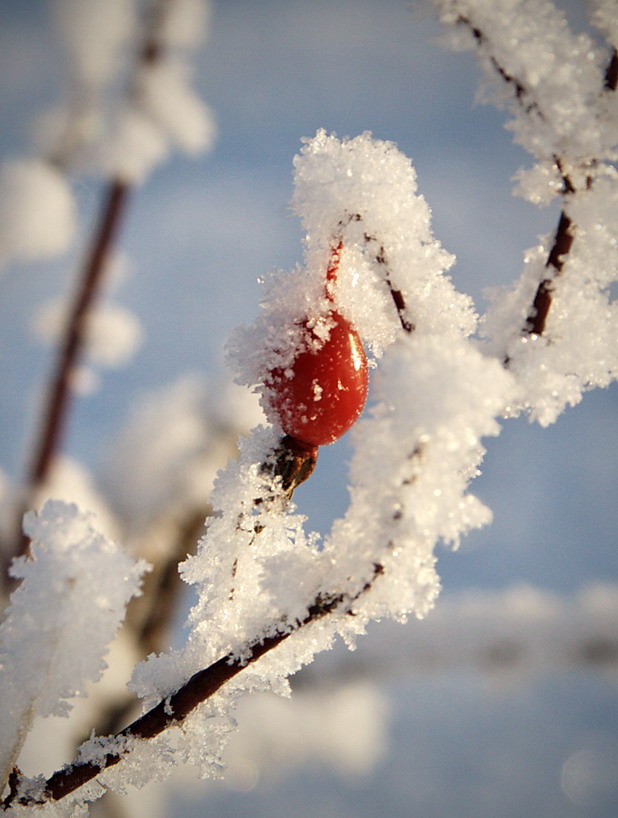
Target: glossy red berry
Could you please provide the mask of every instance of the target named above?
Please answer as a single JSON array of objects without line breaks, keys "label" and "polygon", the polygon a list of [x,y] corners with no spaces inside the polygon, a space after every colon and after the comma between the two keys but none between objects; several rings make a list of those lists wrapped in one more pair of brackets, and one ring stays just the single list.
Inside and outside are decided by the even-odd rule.
[{"label": "glossy red berry", "polygon": [[[272,410],[276,413],[287,440],[286,447],[291,450],[301,451],[315,463],[318,446],[332,443],[344,434],[355,422],[364,408],[368,387],[368,372],[366,356],[360,337],[350,322],[332,307],[325,315],[329,331],[328,340],[318,340],[318,336],[306,320],[301,324],[306,334],[307,348],[299,352],[288,367],[273,369],[266,381]],[[333,291],[336,281],[344,242],[340,239],[332,246],[325,277],[325,295],[328,302],[333,303]]]},{"label": "glossy red berry", "polygon": [[[319,349],[301,351],[287,369],[274,369],[267,382],[270,392],[270,402],[286,434],[304,443],[312,445],[323,445],[332,443],[340,437],[350,428],[360,415],[366,402],[368,383],[367,359],[359,336],[349,321],[333,309],[328,315],[329,321],[334,322],[328,338]],[[315,338],[311,329],[307,328],[308,336]]]}]

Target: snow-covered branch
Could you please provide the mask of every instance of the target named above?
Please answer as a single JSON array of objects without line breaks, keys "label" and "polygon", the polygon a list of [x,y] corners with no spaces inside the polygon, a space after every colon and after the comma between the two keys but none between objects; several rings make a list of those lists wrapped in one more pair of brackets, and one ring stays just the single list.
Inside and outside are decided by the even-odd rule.
[{"label": "snow-covered branch", "polygon": [[616,32],[609,22],[616,5],[602,0],[594,5],[592,20],[607,36],[609,48],[596,45],[589,34],[572,34],[563,12],[546,0],[530,0],[524,9],[508,1],[495,6],[463,0],[435,0],[455,47],[474,48],[486,77],[485,94],[499,105],[508,105],[513,116],[508,125],[518,142],[537,160],[533,167],[518,174],[518,192],[536,204],[545,204],[560,195],[562,208],[555,235],[528,253],[523,275],[510,292],[500,294],[484,319],[483,328],[493,354],[499,355],[516,374],[522,388],[522,406],[544,425],[553,422],[565,406],[578,403],[585,389],[607,385],[617,371],[616,347],[607,348],[606,338],[616,338],[616,310],[608,288],[615,275],[617,260],[615,219],[610,215],[616,209],[616,132],[618,104],[616,93]]},{"label": "snow-covered branch", "polygon": [[25,530],[32,543],[32,559],[21,558],[13,562],[11,575],[22,582],[13,594],[0,631],[0,681],[2,688],[3,713],[0,726],[2,754],[1,764],[3,788],[14,764],[35,715],[67,715],[71,707],[67,700],[84,694],[85,681],[99,678],[105,664],[101,657],[122,622],[126,606],[131,597],[139,593],[140,578],[146,567],[144,563],[136,563],[118,547],[96,531],[90,518],[71,506],[59,501],[49,501],[40,514],[28,513],[25,522]]},{"label": "snow-covered branch", "polygon": [[[257,393],[267,419],[241,441],[240,454],[215,479],[205,533],[178,571],[195,592],[184,646],[150,657],[136,666],[129,688],[142,702],[143,714],[112,736],[92,737],[80,747],[76,760],[46,779],[27,779],[11,769],[33,712],[51,712],[62,698],[81,690],[81,679],[99,670],[77,671],[65,651],[79,652],[65,624],[49,616],[53,637],[16,660],[7,734],[16,735],[4,765],[11,784],[4,810],[60,801],[80,803],[166,773],[179,761],[191,761],[206,775],[219,768],[237,696],[250,691],[288,692],[288,678],[340,637],[351,646],[372,620],[427,616],[440,593],[435,546],[442,543],[456,548],[462,535],[491,521],[491,511],[468,490],[485,455],[485,438],[500,434],[503,419],[525,413],[546,426],[588,389],[609,384],[618,373],[618,315],[609,291],[618,274],[616,102],[616,27],[607,0],[594,2],[592,22],[609,38],[609,48],[597,46],[588,35],[575,35],[550,1],[434,0],[456,47],[475,48],[495,102],[510,106],[514,138],[532,154],[536,165],[518,176],[519,191],[536,204],[562,199],[558,228],[527,254],[522,276],[479,320],[470,297],[458,292],[448,274],[453,258],[432,234],[430,209],[418,189],[413,163],[393,144],[366,133],[342,140],[323,130],[304,142],[296,159],[293,207],[305,231],[303,264],[268,275],[257,319],[232,333],[226,351],[240,383]],[[189,45],[193,26],[169,28],[159,4],[155,28],[143,48],[115,151],[108,154],[112,184],[81,300],[76,305],[32,482],[44,482],[54,452],[85,318],[128,192],[174,141],[191,152],[207,142],[208,119],[184,83],[186,63],[163,60],[167,47]],[[101,651],[136,585],[138,568],[85,558],[84,579],[64,551],[111,551],[76,511],[50,504],[42,518],[28,517],[27,536],[59,542],[69,579],[55,562],[50,570],[52,599],[36,600],[44,555],[14,563],[13,574],[23,577],[1,634],[12,657],[30,637],[16,619],[56,609],[59,585],[70,585],[69,607],[92,567],[125,590],[92,653]],[[333,442],[349,430],[354,452],[350,468],[349,507],[324,538],[308,529],[292,498],[297,486],[312,475],[320,447]],[[160,493],[146,491],[148,514],[134,526],[146,531],[159,520]],[[39,687],[17,689],[24,659]],[[99,605],[101,591],[86,585],[84,605]],[[56,644],[62,641],[63,672],[53,676]],[[150,425],[134,444],[148,448]]]}]

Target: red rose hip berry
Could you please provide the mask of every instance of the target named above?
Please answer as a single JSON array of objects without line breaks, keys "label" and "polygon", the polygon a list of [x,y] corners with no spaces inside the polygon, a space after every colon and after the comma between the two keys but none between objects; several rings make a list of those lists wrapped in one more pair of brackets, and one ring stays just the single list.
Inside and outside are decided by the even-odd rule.
[{"label": "red rose hip berry", "polygon": [[[271,406],[277,415],[282,428],[287,435],[303,443],[318,446],[332,443],[344,434],[354,423],[362,412],[366,401],[368,385],[367,359],[359,336],[348,320],[334,310],[328,313],[328,318],[333,322],[328,339],[317,349],[311,349],[300,352],[287,369],[274,369],[268,379]],[[308,335],[315,338],[311,329],[307,328]]]}]

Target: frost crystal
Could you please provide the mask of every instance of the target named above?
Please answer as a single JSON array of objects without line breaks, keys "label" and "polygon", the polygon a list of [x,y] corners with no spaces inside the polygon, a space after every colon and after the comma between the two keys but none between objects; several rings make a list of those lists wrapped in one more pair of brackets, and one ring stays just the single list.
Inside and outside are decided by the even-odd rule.
[{"label": "frost crystal", "polygon": [[[428,203],[418,194],[413,164],[392,144],[366,134],[342,140],[321,130],[305,142],[295,161],[294,208],[306,232],[303,264],[267,277],[259,316],[251,326],[238,329],[228,343],[228,355],[241,383],[257,391],[270,424],[259,426],[241,442],[240,456],[217,475],[211,497],[212,512],[196,553],[179,566],[182,578],[196,590],[185,647],[149,658],[136,668],[130,685],[151,712],[113,739],[92,738],[81,747],[79,759],[104,764],[109,752],[127,751],[123,763],[106,770],[81,793],[87,798],[166,775],[179,760],[196,764],[204,775],[218,775],[236,700],[245,691],[289,692],[287,678],[341,636],[351,647],[370,619],[424,617],[440,590],[434,550],[438,541],[456,547],[462,534],[489,521],[492,513],[467,490],[484,456],[484,438],[500,433],[499,419],[524,411],[545,425],[590,388],[607,385],[618,373],[618,316],[611,290],[618,274],[618,211],[616,56],[615,0],[590,0],[590,21],[609,38],[610,51],[585,34],[572,34],[564,15],[550,0],[433,0],[456,48],[474,48],[487,77],[484,94],[512,111],[509,127],[537,164],[517,174],[518,193],[539,205],[561,198],[559,228],[527,253],[522,276],[512,289],[498,295],[481,324],[483,340],[472,339],[478,323],[471,300],[456,291],[446,273],[453,260],[432,235]],[[34,714],[65,714],[86,680],[101,674],[101,657],[144,570],[119,551],[73,506],[56,501],[26,519],[26,532],[33,540],[33,560],[15,560],[12,575],[22,580],[0,629],[2,700],[9,704],[0,722],[4,768],[10,770]],[[324,403],[330,394],[318,376],[298,363],[334,339],[338,315],[361,337],[375,370],[368,408],[351,432],[350,507],[324,540],[309,531],[290,498],[308,461],[297,463],[310,441],[294,429],[283,436],[273,373],[305,381],[296,414],[306,411],[306,393]],[[194,96],[183,51],[198,43],[203,8],[194,0],[176,0],[161,20],[158,56],[141,60],[115,138],[107,146],[108,165],[117,180],[140,181],[174,144],[191,153],[209,146],[214,131],[208,110]],[[171,390],[153,414],[138,413],[126,479],[144,487],[141,509],[129,507],[139,529],[165,504],[170,516],[212,472],[201,386],[187,382]],[[65,247],[72,220],[71,196],[51,165],[33,162],[9,165],[3,173],[0,209],[10,227],[0,226],[0,256],[28,257],[33,237],[37,255]],[[102,86],[110,80],[121,37],[118,19],[133,12],[129,0],[92,1],[87,12],[73,0],[63,0],[66,34],[83,85]],[[517,612],[548,621],[561,613],[543,597],[522,591],[501,601],[507,618]],[[107,359],[121,358],[136,332],[117,313],[110,323],[121,343]],[[96,44],[80,36],[99,15],[105,30]],[[64,807],[43,807],[44,814],[83,814],[80,805],[68,800]],[[151,429],[162,420],[169,434],[153,447]],[[44,217],[52,202],[60,214],[50,228]],[[594,593],[588,605],[606,607],[602,594]],[[331,356],[328,364],[337,376],[341,357]],[[42,780],[22,784],[40,795]]]},{"label": "frost crystal", "polygon": [[434,0],[443,22],[451,25],[451,41],[459,48],[475,48],[486,75],[485,95],[500,105],[509,104],[514,117],[508,126],[515,132],[515,140],[539,160],[548,160],[558,156],[575,163],[592,156],[603,158],[614,151],[615,133],[607,121],[589,115],[600,100],[607,55],[606,50],[596,47],[588,34],[572,34],[563,12],[547,0],[486,0]]},{"label": "frost crystal", "polygon": [[[498,0],[434,0],[443,20],[450,28],[455,45],[475,49],[495,100],[509,105],[513,118],[509,124],[517,140],[536,158],[538,164],[517,174],[517,193],[542,206],[560,195],[563,209],[556,235],[545,237],[540,245],[527,252],[521,279],[508,291],[497,293],[481,327],[488,342],[486,349],[510,367],[519,382],[520,394],[510,413],[523,409],[543,425],[553,422],[565,407],[579,402],[584,390],[609,384],[618,373],[618,315],[610,287],[618,277],[618,234],[615,215],[618,204],[618,176],[615,165],[618,154],[618,95],[615,88],[615,54],[595,44],[588,34],[575,35],[569,28],[564,13],[547,0]],[[617,10],[614,0],[591,2],[591,19],[615,47]]]},{"label": "frost crystal", "polygon": [[385,576],[379,576],[366,602],[365,615],[402,617],[411,612],[422,617],[431,608],[439,589],[433,550],[438,539],[456,545],[461,535],[490,521],[490,512],[466,491],[468,482],[476,475],[484,452],[480,438],[500,433],[496,415],[501,414],[513,391],[512,377],[494,360],[482,356],[467,340],[446,343],[439,333],[418,334],[403,338],[388,351],[381,365],[377,385],[377,401],[370,416],[353,431],[357,450],[351,468],[351,504],[343,520],[337,521],[325,549],[343,583],[358,564],[381,565]]},{"label": "frost crystal", "polygon": [[490,349],[509,358],[511,369],[516,373],[522,389],[521,398],[523,407],[529,410],[532,418],[545,425],[554,422],[565,406],[578,404],[585,390],[606,386],[618,376],[618,313],[616,301],[612,299],[610,285],[618,279],[618,232],[615,215],[618,204],[618,174],[611,172],[597,180],[594,186],[572,198],[568,204],[568,214],[573,223],[574,241],[560,273],[551,285],[552,303],[543,335],[522,333],[539,282],[548,277],[547,259],[551,240],[529,252],[521,279],[511,291],[498,293],[484,321],[484,332],[490,340]]},{"label": "frost crystal", "polygon": [[305,264],[289,273],[276,272],[268,278],[260,315],[250,328],[239,328],[228,343],[229,360],[239,373],[239,383],[256,386],[269,419],[275,420],[263,382],[275,367],[288,368],[298,351],[304,335],[302,325],[306,318],[329,333],[329,323],[322,320],[329,307],[325,291],[325,273],[334,243],[342,241],[341,259],[333,294],[334,307],[353,324],[377,359],[401,331],[401,321],[390,291],[396,290],[406,295],[406,320],[421,330],[441,325],[448,332],[471,334],[476,320],[469,297],[457,293],[444,273],[454,260],[431,235],[429,209],[423,197],[417,194],[416,176],[412,164],[392,143],[374,139],[368,133],[343,141],[320,130],[312,140],[305,140],[302,151],[295,159],[295,191],[293,203],[306,231]]}]

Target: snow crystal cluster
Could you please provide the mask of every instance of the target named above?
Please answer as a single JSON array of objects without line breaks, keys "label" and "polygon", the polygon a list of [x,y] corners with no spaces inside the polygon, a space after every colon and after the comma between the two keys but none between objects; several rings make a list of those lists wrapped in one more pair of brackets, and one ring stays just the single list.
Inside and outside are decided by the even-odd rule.
[{"label": "snow crystal cluster", "polygon": [[[564,12],[548,0],[527,0],[523,3],[512,0],[434,0],[454,46],[460,48],[476,48],[479,61],[485,72],[484,94],[499,105],[509,104],[515,97],[514,116],[508,127],[515,133],[515,140],[540,161],[550,161],[557,156],[570,160],[587,159],[592,155],[600,157],[615,149],[616,107],[612,100],[602,101],[603,76],[609,57],[607,49],[598,47],[587,33],[575,34],[571,31]],[[598,118],[590,115],[600,101],[605,115]]]},{"label": "snow crystal cluster", "polygon": [[[578,403],[585,389],[607,385],[618,373],[618,312],[609,287],[618,278],[618,175],[615,165],[618,155],[618,97],[608,70],[618,43],[616,21],[618,14],[614,0],[596,0],[590,3],[591,21],[607,38],[607,46],[595,42],[589,34],[573,34],[563,12],[547,0],[527,0],[524,4],[510,0],[433,0],[455,47],[474,48],[485,72],[487,93],[497,104],[508,105],[513,118],[507,124],[517,140],[535,159],[534,166],[517,174],[517,192],[536,204],[546,204],[560,194],[570,248],[556,247],[556,257],[549,261],[557,236],[548,236],[526,254],[523,275],[510,291],[497,293],[482,326],[491,353],[508,361],[520,384],[519,407],[544,425],[553,422],[566,406]],[[528,322],[538,286],[545,280],[553,302],[542,334],[521,332]]]},{"label": "snow crystal cluster", "polygon": [[67,715],[70,710],[69,700],[84,693],[85,682],[99,678],[106,665],[102,657],[121,623],[129,599],[139,593],[140,580],[146,564],[136,562],[94,528],[91,515],[80,513],[76,506],[59,501],[48,501],[40,513],[29,512],[25,520],[25,532],[32,542],[32,559],[20,558],[12,562],[11,575],[22,582],[14,593],[0,629],[0,681],[3,710],[0,722],[0,750],[2,770],[10,770],[35,715]]},{"label": "snow crystal cluster", "polygon": [[[291,327],[312,301],[298,298],[299,284],[312,292],[323,291],[324,273],[333,239],[341,237],[343,248],[334,302],[359,330],[365,343],[380,360],[370,417],[360,422],[353,433],[357,453],[352,466],[351,505],[344,519],[336,522],[331,535],[311,560],[294,548],[280,571],[279,559],[271,561],[267,588],[285,611],[295,603],[290,588],[305,587],[310,595],[346,592],[353,599],[379,565],[385,574],[374,582],[382,595],[372,588],[372,615],[423,615],[431,606],[439,585],[433,566],[433,548],[439,538],[456,543],[461,533],[488,520],[488,512],[464,492],[481,456],[480,437],[498,432],[494,417],[508,402],[512,392],[511,378],[496,361],[482,356],[468,339],[477,324],[470,300],[456,292],[445,271],[453,260],[431,235],[429,207],[416,190],[415,174],[410,161],[393,144],[372,139],[370,134],[343,141],[322,131],[306,142],[297,160],[294,205],[306,229],[306,266],[270,287],[257,322],[239,337],[246,345],[232,352],[242,364],[242,379],[259,384],[266,368],[277,364],[278,358],[268,358],[273,326]],[[412,332],[404,331],[388,287],[402,293]],[[293,583],[289,583],[290,572],[299,574]]]},{"label": "snow crystal cluster", "polygon": [[[342,141],[320,130],[314,138],[306,141],[295,161],[295,192],[292,204],[306,231],[305,262],[290,273],[277,271],[265,280],[265,293],[258,319],[250,328],[240,327],[228,341],[229,360],[238,373],[238,382],[257,388],[269,419],[275,421],[264,382],[275,367],[288,367],[306,340],[302,322],[315,320],[334,308],[352,323],[375,358],[379,358],[401,331],[401,321],[390,290],[407,293],[406,319],[421,331],[440,325],[444,331],[468,334],[474,330],[476,319],[469,298],[455,291],[448,277],[442,274],[454,260],[431,236],[429,207],[417,192],[416,175],[411,162],[392,143],[373,140],[369,134]],[[336,278],[327,296],[325,276],[334,247],[341,241],[342,247]]]},{"label": "snow crystal cluster", "polygon": [[[242,382],[259,392],[271,426],[257,428],[242,445],[240,458],[219,475],[211,498],[215,512],[195,555],[180,566],[183,579],[196,587],[198,601],[189,615],[190,636],[184,649],[149,660],[134,673],[133,689],[149,703],[170,694],[192,673],[225,655],[250,658],[252,645],[277,634],[294,633],[210,701],[208,710],[189,717],[198,737],[208,719],[220,720],[239,689],[286,689],[285,678],[331,644],[338,633],[351,644],[371,618],[425,616],[440,592],[434,550],[439,541],[456,546],[462,534],[489,521],[492,514],[467,490],[484,456],[483,438],[500,433],[499,419],[526,409],[546,423],[587,386],[606,384],[612,376],[612,314],[604,303],[616,252],[611,213],[617,191],[608,167],[569,205],[578,232],[548,319],[547,338],[524,332],[549,243],[530,254],[521,283],[498,303],[482,327],[489,336],[493,326],[500,335],[482,343],[472,337],[478,324],[470,299],[456,292],[446,272],[453,261],[431,234],[429,207],[417,192],[414,168],[392,143],[373,139],[369,133],[343,141],[320,130],[296,156],[294,207],[306,231],[304,264],[287,273],[279,271],[267,278],[259,316],[252,326],[238,329],[229,340],[228,355]],[[355,451],[350,471],[350,508],[323,540],[304,529],[305,521],[282,491],[274,467],[282,433],[264,385],[275,366],[291,368],[307,342],[301,329],[335,307],[359,332],[375,367],[368,411],[351,432]],[[324,285],[334,252],[339,262],[332,288]],[[535,365],[518,350],[536,347],[543,350]],[[326,603],[329,616],[315,615]]]},{"label": "snow crystal cluster", "polygon": [[[42,118],[40,139],[55,162],[67,167],[87,158],[115,177],[133,183],[142,181],[155,165],[164,160],[173,145],[191,154],[207,149],[211,145],[214,132],[212,114],[191,89],[190,56],[206,35],[208,5],[201,0],[176,0],[172,3],[153,4],[144,26],[145,40],[138,22],[144,11],[135,0],[95,0],[86,4],[70,0],[59,0],[55,15],[60,36],[65,42],[71,65],[72,92],[66,105]],[[117,102],[118,89],[128,85],[123,110],[110,130],[108,108]]]},{"label": "snow crystal cluster", "polygon": [[520,388],[520,405],[530,413],[530,417],[544,425],[554,422],[565,406],[578,404],[585,389],[608,386],[618,375],[618,309],[610,288],[618,278],[618,173],[610,172],[596,179],[593,186],[572,196],[564,206],[572,223],[573,243],[559,275],[554,278],[551,288],[552,303],[543,334],[522,334],[539,283],[549,277],[547,259],[553,239],[549,237],[526,254],[522,277],[512,290],[498,293],[484,320],[483,330],[488,338],[489,349],[509,359],[512,371],[516,373]]}]

